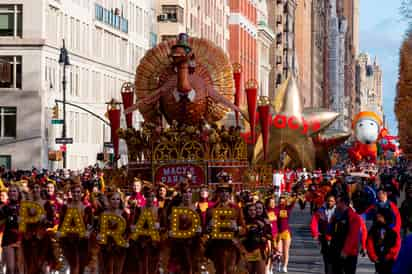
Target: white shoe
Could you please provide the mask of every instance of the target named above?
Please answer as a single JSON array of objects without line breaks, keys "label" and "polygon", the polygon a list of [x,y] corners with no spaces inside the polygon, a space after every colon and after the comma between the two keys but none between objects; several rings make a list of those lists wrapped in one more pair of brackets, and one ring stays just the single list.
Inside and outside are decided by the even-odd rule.
[{"label": "white shoe", "polygon": [[282,272],[283,266],[282,268],[282,264],[280,261],[278,264],[278,272]]},{"label": "white shoe", "polygon": [[281,271],[280,272],[285,273],[289,272],[287,270],[287,266],[283,266]]}]

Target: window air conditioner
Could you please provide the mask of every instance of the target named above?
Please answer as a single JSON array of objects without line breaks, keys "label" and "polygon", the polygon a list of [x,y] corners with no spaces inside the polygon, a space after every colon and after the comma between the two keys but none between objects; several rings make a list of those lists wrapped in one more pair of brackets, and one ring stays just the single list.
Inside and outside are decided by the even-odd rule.
[{"label": "window air conditioner", "polygon": [[157,18],[159,22],[167,21],[168,17],[166,14],[160,14]]}]

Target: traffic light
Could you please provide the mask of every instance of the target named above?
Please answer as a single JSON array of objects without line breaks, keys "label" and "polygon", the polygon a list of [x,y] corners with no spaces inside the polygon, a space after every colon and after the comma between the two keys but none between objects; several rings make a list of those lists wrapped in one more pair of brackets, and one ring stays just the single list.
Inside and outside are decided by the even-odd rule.
[{"label": "traffic light", "polygon": [[52,119],[58,119],[59,117],[59,109],[57,103],[52,109]]}]

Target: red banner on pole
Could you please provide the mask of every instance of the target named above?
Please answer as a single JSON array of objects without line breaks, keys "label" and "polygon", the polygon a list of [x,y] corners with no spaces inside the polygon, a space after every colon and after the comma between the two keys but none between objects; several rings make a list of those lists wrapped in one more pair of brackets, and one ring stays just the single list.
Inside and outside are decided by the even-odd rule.
[{"label": "red banner on pole", "polygon": [[[124,91],[126,92],[121,92],[123,104],[124,110],[125,110],[132,106],[133,105],[134,93],[130,91]],[[128,128],[132,128],[133,124],[133,113],[129,113],[125,115],[126,117],[126,124]]]},{"label": "red banner on pole", "polygon": [[268,147],[269,133],[269,129],[271,122],[270,112],[270,108],[269,104],[265,104],[263,105],[259,105],[258,107],[259,117],[262,135],[263,144],[264,158],[266,160],[267,153]]},{"label": "red banner on pole", "polygon": [[256,116],[257,100],[258,86],[256,80],[252,79],[253,80],[249,80],[246,84],[246,90],[245,88],[246,93],[248,106],[248,111],[250,124],[252,139],[254,143],[255,141],[255,136]]},{"label": "red banner on pole", "polygon": [[120,127],[120,109],[117,109],[113,108],[108,110],[108,114],[111,126],[111,137],[113,145],[115,157],[116,160],[118,158],[119,148],[119,137],[117,133],[117,132]]},{"label": "red banner on pole", "polygon": [[[240,105],[240,98],[241,80],[241,66],[239,63],[235,63],[234,65],[233,63],[233,75],[235,86],[235,105],[239,107]],[[235,112],[236,118],[236,125],[239,126],[239,112],[237,111]]]}]

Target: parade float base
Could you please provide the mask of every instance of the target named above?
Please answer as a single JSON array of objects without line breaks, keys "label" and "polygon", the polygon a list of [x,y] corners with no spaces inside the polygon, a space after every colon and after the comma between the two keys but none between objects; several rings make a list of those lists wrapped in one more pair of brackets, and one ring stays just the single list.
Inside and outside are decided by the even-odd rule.
[{"label": "parade float base", "polygon": [[267,188],[272,185],[272,167],[268,165],[250,165],[247,154],[248,148],[246,142],[236,134],[225,129],[210,130],[207,141],[214,137],[213,142],[204,142],[205,133],[199,130],[195,133],[188,134],[188,127],[184,127],[177,129],[168,129],[160,133],[160,138],[146,138],[151,142],[141,147],[145,149],[141,153],[146,160],[136,158],[137,153],[130,139],[125,140],[128,145],[128,151],[133,151],[133,155],[129,155],[129,164],[124,168],[105,171],[106,180],[123,189],[127,190],[134,178],[139,178],[148,183],[163,184],[173,188],[191,173],[191,184],[194,189],[206,184],[212,189],[223,180],[232,182],[234,190],[248,189]]}]

